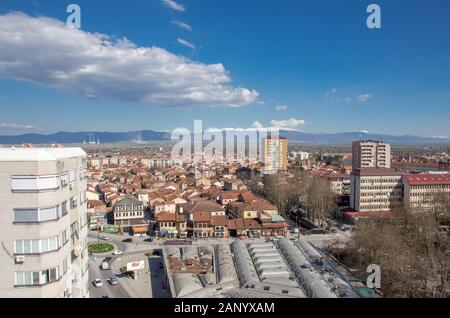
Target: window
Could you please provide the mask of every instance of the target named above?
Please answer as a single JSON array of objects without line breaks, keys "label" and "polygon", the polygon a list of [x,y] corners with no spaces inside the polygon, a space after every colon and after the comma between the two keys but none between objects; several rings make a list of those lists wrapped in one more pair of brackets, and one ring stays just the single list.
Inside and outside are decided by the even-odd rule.
[{"label": "window", "polygon": [[63,261],[63,267],[62,265],[63,270],[63,274],[65,274],[68,270],[68,260],[66,257]]},{"label": "window", "polygon": [[15,274],[16,286],[25,286],[40,285],[39,272],[16,272]]},{"label": "window", "polygon": [[61,237],[62,237],[62,244],[65,245],[68,241],[69,239],[67,230],[68,229],[64,230]]},{"label": "window", "polygon": [[75,181],[76,181],[76,172],[75,170],[71,170],[70,172],[69,170],[69,182],[71,183]]},{"label": "window", "polygon": [[39,213],[39,209],[14,209],[14,222],[21,223],[32,223],[39,222],[39,216],[38,218]]},{"label": "window", "polygon": [[14,245],[15,247],[15,254],[39,254],[54,251],[59,248],[58,239],[57,237],[53,237],[48,239],[38,240],[16,240]]},{"label": "window", "polygon": [[39,272],[38,271],[30,272],[15,272],[15,286],[27,286],[42,285],[54,282],[58,280],[59,268],[55,267],[50,269]]},{"label": "window", "polygon": [[12,191],[31,191],[50,190],[54,190],[59,188],[60,181],[58,176],[12,176]]},{"label": "window", "polygon": [[56,220],[59,218],[58,211],[58,205],[53,207],[38,209],[39,208],[22,209],[13,209],[14,217],[14,223],[36,223]]},{"label": "window", "polygon": [[62,202],[61,206],[62,216],[65,216],[68,212],[68,203],[69,202],[66,201]]},{"label": "window", "polygon": [[57,206],[56,206],[48,208],[40,209],[39,213],[40,219],[41,223],[42,222],[59,219],[58,218],[58,210]]},{"label": "window", "polygon": [[68,179],[68,174],[66,173],[64,174],[62,174],[61,177],[61,185],[63,186],[67,186],[69,180]]}]

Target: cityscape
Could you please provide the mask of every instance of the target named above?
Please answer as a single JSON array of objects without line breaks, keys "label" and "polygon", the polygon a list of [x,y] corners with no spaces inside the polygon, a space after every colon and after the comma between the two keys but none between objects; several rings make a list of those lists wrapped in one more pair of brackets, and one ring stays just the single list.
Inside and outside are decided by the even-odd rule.
[{"label": "cityscape", "polygon": [[[207,3],[185,0],[154,0],[144,5],[138,1],[112,3],[108,14],[117,22],[125,11],[130,16],[118,23],[100,21],[102,1],[72,3],[28,0],[20,4],[9,0],[0,5],[0,178],[0,298],[112,298],[194,300],[190,305],[175,301],[171,312],[204,314],[217,308],[197,306],[207,300],[237,300],[223,312],[277,312],[277,300],[299,301],[308,298],[382,299],[387,298],[450,298],[450,144],[449,115],[450,45],[447,41],[438,52],[421,47],[418,52],[427,62],[412,56],[407,35],[391,15],[401,8],[400,0],[375,4],[350,1],[342,8],[323,0],[306,6],[323,21],[335,9],[350,18],[360,13],[359,21],[328,22],[315,31],[300,30],[306,44],[317,43],[317,56],[303,55],[304,62],[278,50],[301,50],[296,44],[286,44],[300,22],[293,12],[301,2],[212,1]],[[403,14],[415,16],[426,7],[425,30],[417,33],[425,46],[449,34],[448,2],[435,0],[439,7],[415,0]],[[368,66],[372,79],[356,70],[368,61],[362,57],[348,57],[358,46],[338,42],[353,36],[356,41],[374,41],[374,50],[385,59],[386,66]],[[310,37],[327,36],[336,53],[323,53],[327,48]],[[393,27],[405,43],[396,43],[395,54],[389,50]],[[260,21],[273,14],[273,33]],[[236,20],[226,29],[216,24],[234,16]],[[261,6],[254,19],[246,16],[257,3]],[[321,14],[322,2],[333,8]],[[228,45],[243,48],[239,53],[229,49]],[[269,56],[282,59],[270,65]],[[151,18],[140,22],[145,10]],[[359,22],[361,30],[349,32]],[[138,24],[150,28],[145,33]],[[242,28],[242,38],[234,38]],[[353,65],[346,74],[341,69]],[[354,54],[365,55],[365,48]]]}]

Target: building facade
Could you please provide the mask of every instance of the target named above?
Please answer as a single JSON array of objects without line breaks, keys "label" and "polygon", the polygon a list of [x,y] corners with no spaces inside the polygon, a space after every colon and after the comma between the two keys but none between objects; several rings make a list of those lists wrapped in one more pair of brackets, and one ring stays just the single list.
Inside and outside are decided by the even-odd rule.
[{"label": "building facade", "polygon": [[352,161],[353,169],[368,168],[391,168],[391,148],[390,144],[384,143],[380,141],[372,141],[369,140],[365,141],[354,141],[352,145],[352,151],[353,157]]},{"label": "building facade", "polygon": [[86,174],[87,164],[86,153],[80,148],[10,148],[0,150],[0,212],[2,216],[0,220],[0,239],[2,243],[0,257],[0,297],[27,298],[74,298],[89,297],[88,256],[88,244],[87,235],[88,231],[86,185]]},{"label": "building facade", "polygon": [[113,210],[113,221],[115,226],[121,228],[125,231],[129,231],[133,226],[137,227],[147,225],[144,219],[144,214],[145,208],[142,202],[133,197],[126,197],[117,202]]},{"label": "building facade", "polygon": [[448,200],[450,193],[450,173],[434,174],[427,173],[429,174],[408,174],[403,176],[404,194],[404,205],[411,208],[415,211],[432,211],[438,204],[439,196],[446,196]]},{"label": "building facade", "polygon": [[395,171],[390,169],[375,168],[354,169],[351,176],[351,184],[350,207],[351,209],[362,212],[373,212],[392,211],[401,207],[403,198],[402,177],[401,173]]},{"label": "building facade", "polygon": [[284,137],[279,136],[279,137],[272,136],[263,139],[264,149],[264,161],[265,169],[266,173],[272,173],[280,171],[287,171],[288,145],[288,139]]}]

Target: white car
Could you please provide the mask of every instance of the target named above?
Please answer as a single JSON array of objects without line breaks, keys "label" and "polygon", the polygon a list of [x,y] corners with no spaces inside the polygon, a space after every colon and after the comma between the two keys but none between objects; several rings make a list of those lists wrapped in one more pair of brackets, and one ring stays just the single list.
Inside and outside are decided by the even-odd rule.
[{"label": "white car", "polygon": [[111,240],[110,239],[107,235],[102,235],[101,234],[100,239],[107,241]]},{"label": "white car", "polygon": [[113,252],[113,255],[122,255],[124,252],[121,250],[117,250]]},{"label": "white car", "polygon": [[103,284],[102,283],[101,279],[95,279],[93,282],[94,286],[97,288],[102,287]]}]

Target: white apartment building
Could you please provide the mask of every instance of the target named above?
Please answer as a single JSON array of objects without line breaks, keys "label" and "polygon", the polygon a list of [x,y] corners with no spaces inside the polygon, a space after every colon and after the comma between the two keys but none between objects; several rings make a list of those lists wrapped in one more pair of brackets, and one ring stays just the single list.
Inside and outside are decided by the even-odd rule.
[{"label": "white apartment building", "polygon": [[0,242],[0,297],[27,298],[54,298],[71,297],[76,298],[89,297],[87,222],[86,175],[87,161],[85,152],[80,148],[2,148],[0,152]]},{"label": "white apartment building", "polygon": [[371,212],[394,211],[401,207],[403,196],[402,177],[401,173],[395,171],[390,169],[380,168],[364,168],[353,170],[351,177],[351,183],[350,208],[360,212]]},{"label": "white apartment building", "polygon": [[424,174],[408,174],[403,176],[404,194],[404,204],[416,211],[431,211],[435,208],[440,196],[445,195],[448,199],[450,196],[450,173],[438,173],[436,174],[426,173]]},{"label": "white apartment building", "polygon": [[367,140],[365,141],[354,141],[352,145],[352,152],[353,156],[352,163],[353,169],[366,168],[391,168],[391,148],[390,144],[385,143],[378,141],[373,141]]}]

